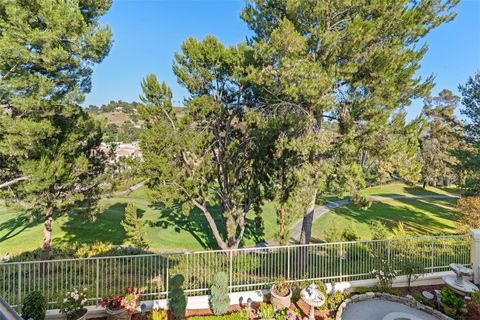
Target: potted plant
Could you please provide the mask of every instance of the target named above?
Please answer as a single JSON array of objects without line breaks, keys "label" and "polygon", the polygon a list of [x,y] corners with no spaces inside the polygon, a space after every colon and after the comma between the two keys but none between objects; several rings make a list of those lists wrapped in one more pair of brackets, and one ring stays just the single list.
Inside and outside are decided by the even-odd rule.
[{"label": "potted plant", "polygon": [[67,320],[82,320],[86,319],[87,311],[88,311],[85,307],[86,301],[87,303],[87,298],[86,294],[87,288],[84,288],[82,292],[74,288],[72,291],[66,293],[66,295],[62,302],[60,312],[65,315]]},{"label": "potted plant", "polygon": [[290,284],[289,285],[285,279],[281,279],[276,281],[273,285],[271,289],[271,303],[274,309],[276,310],[290,307],[291,303],[292,292]]},{"label": "potted plant", "polygon": [[106,308],[106,311],[109,316],[109,319],[118,320],[129,320],[134,311],[137,309],[140,303],[140,294],[138,289],[132,287],[128,287],[123,295],[111,295],[107,297],[100,300],[100,305]]}]

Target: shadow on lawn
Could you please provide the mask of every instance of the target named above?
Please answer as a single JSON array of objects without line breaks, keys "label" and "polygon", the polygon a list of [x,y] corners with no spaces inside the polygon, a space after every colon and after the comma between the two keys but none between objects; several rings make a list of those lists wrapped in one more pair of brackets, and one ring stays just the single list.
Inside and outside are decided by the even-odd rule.
[{"label": "shadow on lawn", "polygon": [[[191,234],[204,249],[218,249],[217,243],[210,229],[207,220],[197,208],[190,209],[187,213],[183,210],[181,204],[177,203],[171,207],[163,203],[155,203],[150,206],[159,211],[160,215],[156,221],[150,220],[146,222],[152,227],[173,228],[176,232],[185,231]],[[264,236],[264,231],[263,226],[256,226],[254,220],[247,217],[246,222],[246,227],[243,240],[251,239],[256,243],[260,243],[265,241]],[[225,238],[226,233],[224,220],[218,207],[210,207],[209,209],[212,214],[220,234]]]},{"label": "shadow on lawn", "polygon": [[[63,240],[67,242],[92,243],[97,241],[105,243],[120,245],[129,239],[121,223],[124,218],[124,213],[127,203],[125,202],[118,202],[113,204],[97,213],[94,220],[90,219],[83,214],[79,213],[80,214],[71,213],[68,217],[68,221],[60,227],[65,233]],[[138,209],[137,213],[139,217],[142,217],[145,211],[141,209]]]},{"label": "shadow on lawn", "polygon": [[41,223],[40,221],[31,218],[26,214],[22,214],[18,216],[10,219],[0,224],[0,230],[5,231],[3,230],[8,230],[4,235],[0,237],[0,242],[13,238],[28,228],[35,226]]},{"label": "shadow on lawn", "polygon": [[[398,199],[396,200],[407,205],[414,206],[419,209],[413,209],[406,206],[393,206],[384,202],[374,202],[371,207],[364,212],[351,206],[341,207],[341,215],[352,221],[366,224],[370,224],[374,221],[381,221],[392,231],[396,228],[399,221],[403,222],[408,231],[418,234],[428,234],[432,235],[454,231],[451,226],[425,214],[422,209],[430,212],[437,217],[453,220],[455,215],[451,213],[448,209],[441,207],[430,202],[426,202],[420,199]],[[439,198],[434,201],[442,201]]]}]

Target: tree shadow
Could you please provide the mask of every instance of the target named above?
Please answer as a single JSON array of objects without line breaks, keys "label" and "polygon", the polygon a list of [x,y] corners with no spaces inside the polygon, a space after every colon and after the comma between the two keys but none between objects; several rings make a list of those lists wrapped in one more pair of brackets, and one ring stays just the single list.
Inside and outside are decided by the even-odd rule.
[{"label": "tree shadow", "polygon": [[[171,207],[162,202],[157,202],[149,206],[161,213],[156,221],[150,220],[146,223],[152,227],[159,227],[166,229],[171,227],[177,232],[185,231],[192,235],[201,246],[205,249],[219,249],[218,245],[205,217],[199,209],[195,208],[185,211],[182,207],[181,203],[175,203]],[[246,226],[242,243],[246,240],[252,239],[256,243],[265,242],[264,237],[263,226],[259,226],[254,219],[252,219],[247,216],[246,221]],[[208,207],[214,219],[220,234],[226,240],[226,232],[224,220],[219,206]]]},{"label": "tree shadow", "polygon": [[[101,242],[118,245],[123,244],[128,237],[121,223],[124,217],[124,213],[127,203],[125,202],[118,202],[102,210],[95,215],[95,219],[90,219],[83,214],[77,214],[73,213],[69,215],[67,222],[62,225],[61,228],[65,233],[63,240],[68,242],[91,243],[99,241]],[[137,213],[139,217],[143,216],[144,210],[138,209]]]},{"label": "tree shadow", "polygon": [[20,214],[20,215],[10,219],[0,224],[0,230],[5,231],[3,230],[8,230],[4,235],[0,237],[0,242],[13,238],[21,233],[28,228],[33,227],[41,223],[41,222],[35,219],[35,220],[30,219],[27,214]]},{"label": "tree shadow", "polygon": [[442,208],[430,203],[424,203],[418,199],[396,199],[404,204],[413,205],[419,209],[413,211],[412,208],[405,206],[394,206],[386,202],[376,202],[368,209],[364,211],[357,209],[350,205],[340,208],[337,212],[348,220],[369,225],[374,221],[379,221],[383,223],[392,231],[397,227],[399,222],[403,222],[408,231],[417,234],[437,234],[442,232],[438,230],[451,229],[451,226],[429,216],[420,210],[424,209],[434,213],[435,216],[453,220],[454,216],[448,209]]}]

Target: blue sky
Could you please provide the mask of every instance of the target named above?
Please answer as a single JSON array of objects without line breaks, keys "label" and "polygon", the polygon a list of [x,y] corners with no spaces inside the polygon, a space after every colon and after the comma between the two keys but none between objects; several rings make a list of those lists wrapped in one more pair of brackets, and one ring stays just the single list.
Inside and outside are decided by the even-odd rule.
[{"label": "blue sky", "polygon": [[[164,80],[172,87],[175,104],[180,105],[186,92],[177,82],[172,70],[173,54],[178,51],[182,42],[189,36],[202,38],[209,34],[213,34],[227,45],[243,41],[251,33],[239,16],[244,4],[244,0],[114,0],[110,11],[102,18],[102,22],[110,25],[113,31],[114,42],[110,53],[101,64],[95,66],[93,76],[93,87],[91,93],[87,95],[84,105],[94,104],[99,105],[107,103],[111,100],[138,101],[138,97],[141,92],[140,81],[146,74],[155,73],[159,79]],[[463,0],[456,9],[458,16],[454,21],[440,26],[429,34],[426,39],[429,46],[429,50],[423,60],[419,74],[423,76],[434,74],[436,78],[436,86],[433,95],[445,87],[457,91],[458,84],[462,83],[480,67],[480,0]],[[408,110],[410,119],[418,114],[422,106],[421,101],[416,101]]]}]

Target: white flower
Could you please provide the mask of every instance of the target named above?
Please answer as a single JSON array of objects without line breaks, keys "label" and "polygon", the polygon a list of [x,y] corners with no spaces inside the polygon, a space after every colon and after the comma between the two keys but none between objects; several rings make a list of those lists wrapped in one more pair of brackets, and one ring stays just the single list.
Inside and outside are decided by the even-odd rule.
[{"label": "white flower", "polygon": [[87,301],[87,300],[85,297],[81,302],[82,307]]},{"label": "white flower", "polygon": [[74,292],[71,292],[70,295],[71,298],[74,298],[75,294]]},{"label": "white flower", "polygon": [[77,301],[79,300],[79,295],[78,294],[74,294],[73,298],[76,302]]},{"label": "white flower", "polygon": [[84,288],[83,290],[84,292],[87,291],[87,288]]},{"label": "white flower", "polygon": [[63,303],[66,303],[68,299],[66,297],[64,300],[63,298]]}]

